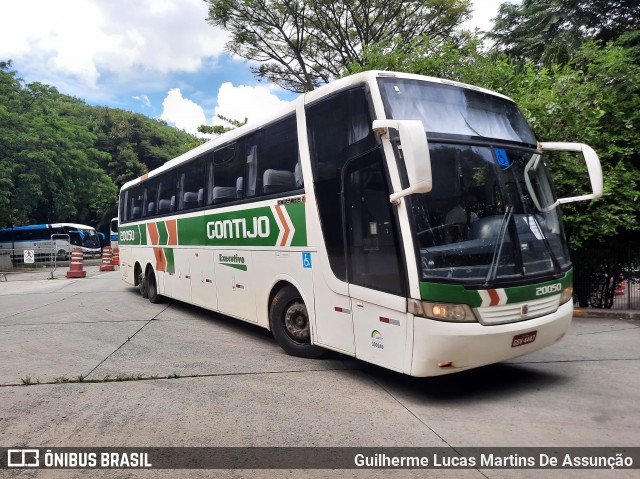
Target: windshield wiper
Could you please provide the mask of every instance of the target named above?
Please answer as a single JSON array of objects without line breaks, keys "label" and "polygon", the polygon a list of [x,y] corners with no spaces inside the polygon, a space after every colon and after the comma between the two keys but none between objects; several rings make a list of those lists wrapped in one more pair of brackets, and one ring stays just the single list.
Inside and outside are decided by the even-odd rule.
[{"label": "windshield wiper", "polygon": [[492,261],[490,265],[488,273],[485,279],[484,287],[489,287],[496,279],[499,261],[502,251],[504,240],[509,223],[513,214],[514,209],[514,205],[508,205],[505,210],[497,242],[494,251]]},{"label": "windshield wiper", "polygon": [[[516,181],[515,183],[519,193],[526,217],[531,219],[532,217],[542,239],[543,244],[549,255],[552,263],[555,275],[560,275],[562,271],[561,267],[544,231],[541,226],[541,225],[536,216],[535,212],[531,211],[530,205],[523,192],[519,181]],[[531,197],[533,193],[528,184],[527,185],[528,191]],[[524,175],[526,183],[528,173],[525,171]],[[539,161],[540,156],[538,156]]]},{"label": "windshield wiper", "polygon": [[538,220],[534,213],[528,213],[527,217],[533,218],[533,219],[542,239],[543,244],[545,247],[549,255],[553,265],[554,273],[558,276],[562,274],[562,269],[552,248],[547,237]]}]

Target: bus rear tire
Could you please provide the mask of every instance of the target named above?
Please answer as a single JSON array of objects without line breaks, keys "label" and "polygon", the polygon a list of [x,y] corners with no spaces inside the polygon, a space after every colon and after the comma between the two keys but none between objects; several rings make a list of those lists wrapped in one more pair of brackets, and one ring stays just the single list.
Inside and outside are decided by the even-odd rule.
[{"label": "bus rear tire", "polygon": [[279,290],[273,298],[270,306],[269,317],[271,331],[276,341],[286,353],[293,356],[314,359],[321,357],[326,351],[322,348],[311,344],[310,328],[308,312],[302,299],[295,287],[288,285]]},{"label": "bus rear tire", "polygon": [[138,271],[137,277],[138,279],[137,286],[138,284],[139,291],[143,299],[147,299],[148,297],[148,293],[146,281],[146,278],[142,272],[139,268],[139,266],[136,266],[136,271]]},{"label": "bus rear tire", "polygon": [[146,286],[147,296],[150,302],[154,304],[160,303],[162,299],[162,296],[158,294],[157,281],[156,283],[155,273],[151,269],[145,278],[146,282]]}]

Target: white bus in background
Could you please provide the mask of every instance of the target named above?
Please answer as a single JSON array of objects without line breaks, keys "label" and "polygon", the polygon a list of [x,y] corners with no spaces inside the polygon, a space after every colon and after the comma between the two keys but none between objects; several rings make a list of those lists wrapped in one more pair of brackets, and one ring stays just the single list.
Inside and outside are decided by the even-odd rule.
[{"label": "white bus in background", "polygon": [[101,248],[99,236],[93,227],[86,225],[71,223],[55,223],[12,227],[0,229],[0,250],[11,250],[15,258],[23,257],[25,250],[33,250],[36,256],[54,255],[59,259],[67,259],[74,248],[79,248],[87,255],[100,254]]},{"label": "white bus in background", "polygon": [[[119,237],[122,278],[155,303],[164,295],[269,328],[287,354],[318,358],[326,348],[413,376],[440,375],[493,363],[542,349],[563,337],[572,319],[572,269],[558,204],[601,196],[602,174],[598,157],[590,147],[576,143],[539,143],[513,100],[488,90],[434,78],[399,73],[370,71],[344,78],[301,96],[269,119],[233,130],[122,186],[120,194]],[[548,150],[577,152],[586,163],[592,188],[589,194],[557,199],[546,165]]]},{"label": "white bus in background", "polygon": [[118,218],[116,217],[111,219],[110,226],[110,244],[111,248],[116,248],[118,245]]}]

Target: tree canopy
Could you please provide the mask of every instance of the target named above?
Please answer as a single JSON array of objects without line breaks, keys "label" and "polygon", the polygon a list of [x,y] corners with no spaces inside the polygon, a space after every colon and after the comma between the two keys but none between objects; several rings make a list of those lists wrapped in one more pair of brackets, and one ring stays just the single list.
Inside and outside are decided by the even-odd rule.
[{"label": "tree canopy", "polygon": [[618,39],[624,33],[640,29],[639,5],[637,0],[524,0],[519,4],[506,2],[501,4],[494,27],[487,37],[493,40],[498,48],[513,57],[548,64],[564,63],[569,60],[575,50],[588,40],[607,42]]},{"label": "tree canopy", "polygon": [[99,226],[107,224],[111,217],[117,214],[118,190],[123,183],[138,176],[199,144],[200,140],[165,123],[126,111],[86,105],[83,101],[60,93],[53,87],[38,83],[25,84],[11,68],[11,62],[0,62],[0,227],[25,224],[69,221]]},{"label": "tree canopy", "polygon": [[391,43],[390,48],[400,49],[414,38],[425,35],[434,38],[447,38],[470,14],[470,0],[417,0],[413,1],[387,0],[330,1],[326,0],[289,1],[273,0],[205,0],[209,5],[208,23],[221,27],[231,32],[231,39],[226,46],[229,51],[248,60],[260,62],[258,66],[252,68],[254,74],[292,92],[305,92],[344,74],[352,63],[363,65],[363,51],[366,46],[383,42]]}]

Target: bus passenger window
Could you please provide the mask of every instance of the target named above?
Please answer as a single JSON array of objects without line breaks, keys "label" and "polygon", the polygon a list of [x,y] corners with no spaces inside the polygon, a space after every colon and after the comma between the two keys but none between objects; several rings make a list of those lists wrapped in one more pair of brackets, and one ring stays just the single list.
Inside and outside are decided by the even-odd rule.
[{"label": "bus passenger window", "polygon": [[265,194],[269,194],[294,190],[296,183],[293,171],[268,169],[263,173],[263,186]]},{"label": "bus passenger window", "polygon": [[152,179],[145,182],[145,184],[143,210],[143,217],[153,216],[156,214],[157,194],[157,180]]},{"label": "bus passenger window", "polygon": [[214,152],[213,157],[213,175],[214,185],[212,191],[213,204],[217,204],[236,200],[242,198],[244,194],[244,184],[243,180],[246,159],[242,153],[243,145],[239,142],[234,142]]},{"label": "bus passenger window", "polygon": [[251,154],[247,158],[247,169],[249,181],[247,191],[259,195],[267,195],[294,191],[303,187],[302,176],[299,166],[298,143],[295,116],[292,116],[266,126],[263,130],[252,136],[249,141]]},{"label": "bus passenger window", "polygon": [[158,214],[167,214],[175,211],[176,205],[176,182],[175,171],[169,171],[161,175],[160,183],[158,189]]},{"label": "bus passenger window", "polygon": [[130,212],[131,211],[130,217],[133,221],[133,219],[140,219],[142,216],[143,196],[141,188],[137,187],[136,189],[131,192],[131,203],[130,208],[131,206]]},{"label": "bus passenger window", "polygon": [[197,208],[203,205],[204,199],[204,171],[205,173],[204,157],[201,156],[178,168],[180,199],[178,210],[187,210]]}]

